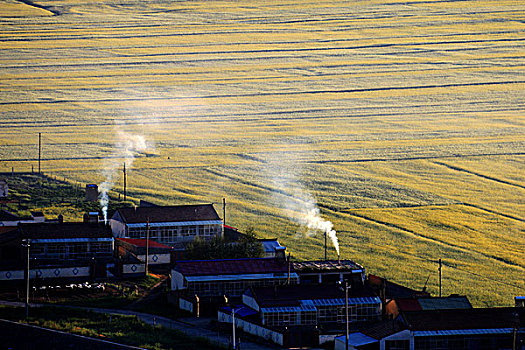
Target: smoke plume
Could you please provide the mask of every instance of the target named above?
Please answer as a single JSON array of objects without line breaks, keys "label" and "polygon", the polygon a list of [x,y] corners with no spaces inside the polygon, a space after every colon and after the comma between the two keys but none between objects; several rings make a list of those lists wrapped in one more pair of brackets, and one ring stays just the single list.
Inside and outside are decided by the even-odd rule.
[{"label": "smoke plume", "polygon": [[123,166],[122,160],[123,158],[127,170],[130,170],[137,155],[141,152],[146,150],[151,147],[150,143],[146,140],[145,136],[126,132],[120,130],[116,130],[113,152],[111,156],[105,159],[104,166],[102,173],[105,179],[99,186],[99,200],[102,210],[105,222],[107,222],[107,213],[109,201],[109,191],[113,188],[115,180]]},{"label": "smoke plume", "polygon": [[314,197],[307,189],[305,185],[298,179],[302,172],[301,162],[293,158],[293,153],[289,152],[285,154],[280,154],[277,160],[274,153],[270,160],[266,162],[266,172],[269,172],[275,189],[273,196],[273,204],[279,206],[288,217],[293,221],[307,229],[307,235],[315,235],[320,232],[327,235],[333,244],[338,256],[340,255],[338,238],[331,222],[322,218],[320,210]]}]

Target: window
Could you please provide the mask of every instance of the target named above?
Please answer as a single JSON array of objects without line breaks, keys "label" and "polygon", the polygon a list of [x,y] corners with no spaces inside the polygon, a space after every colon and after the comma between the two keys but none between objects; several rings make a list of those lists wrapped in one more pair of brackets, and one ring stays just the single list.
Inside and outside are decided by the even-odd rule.
[{"label": "window", "polygon": [[338,320],[338,309],[334,306],[318,306],[319,318],[319,323],[324,323],[337,322]]},{"label": "window", "polygon": [[111,242],[95,242],[90,244],[91,254],[100,255],[107,255],[111,254]]},{"label": "window", "polygon": [[40,244],[33,244],[32,246],[31,244],[30,251],[31,257],[41,257],[44,253],[44,245]]},{"label": "window", "polygon": [[409,340],[386,340],[385,343],[385,350],[409,350],[410,348]]},{"label": "window", "polygon": [[68,246],[68,257],[71,258],[80,258],[89,256],[88,251],[88,244],[86,243],[69,243]]},{"label": "window", "polygon": [[317,320],[316,313],[315,311],[302,311],[300,317],[301,315],[301,325],[315,325],[317,324]]},{"label": "window", "polygon": [[297,325],[297,313],[293,312],[273,312],[269,313],[264,313],[265,323],[266,325],[271,326]]},{"label": "window", "polygon": [[47,248],[48,255],[49,257],[60,258],[64,259],[65,257],[65,253],[66,249],[65,245],[61,244],[49,244]]}]

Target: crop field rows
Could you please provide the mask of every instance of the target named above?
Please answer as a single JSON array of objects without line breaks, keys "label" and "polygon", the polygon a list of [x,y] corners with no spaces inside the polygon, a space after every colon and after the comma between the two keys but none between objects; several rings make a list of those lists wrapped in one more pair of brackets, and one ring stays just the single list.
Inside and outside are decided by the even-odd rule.
[{"label": "crop field rows", "polygon": [[[83,183],[99,183],[105,180],[104,169],[111,173],[115,197],[122,192],[122,164],[129,163],[128,196],[168,204],[213,202],[221,214],[222,197],[227,201],[226,223],[244,230],[251,225],[263,237],[277,237],[297,259],[323,259],[323,233],[307,231],[299,216],[314,203],[338,233],[342,257],[362,263],[368,271],[420,289],[426,282],[429,292],[438,294],[437,259],[444,259],[443,294],[458,293],[469,295],[474,305],[511,305],[513,296],[525,294],[525,108],[524,5],[517,1],[456,1],[428,0],[401,2],[383,0],[361,1],[137,1],[34,1],[35,7],[13,0],[0,3],[0,171],[29,171],[38,164],[38,133],[42,133],[42,170],[48,174]],[[337,257],[330,246],[329,258]]]}]

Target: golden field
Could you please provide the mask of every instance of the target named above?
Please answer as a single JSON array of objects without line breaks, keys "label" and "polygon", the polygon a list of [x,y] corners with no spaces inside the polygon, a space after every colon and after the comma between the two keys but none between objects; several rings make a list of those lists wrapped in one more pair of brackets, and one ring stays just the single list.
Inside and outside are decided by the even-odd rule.
[{"label": "golden field", "polygon": [[[314,200],[338,233],[342,257],[362,263],[367,271],[419,289],[426,285],[432,294],[438,294],[437,259],[443,259],[443,294],[467,294],[475,306],[512,305],[514,296],[525,294],[525,92],[524,59],[525,5],[518,1],[437,1],[391,2],[384,0],[362,1],[106,1],[38,1],[32,6],[11,0],[0,3],[0,171],[29,171],[38,164],[38,133],[42,133],[42,168],[45,173],[81,183],[103,182],[103,168],[114,170],[114,195],[122,192],[123,147],[129,136],[143,136],[148,147],[129,154],[136,158],[128,178],[128,196],[166,204],[213,202],[222,215],[222,197],[227,201],[226,223],[244,229],[252,225],[263,237],[277,237],[297,259],[321,259],[324,255],[322,233],[307,232],[297,219],[302,205]],[[333,247],[329,248],[330,259],[336,257]]]}]

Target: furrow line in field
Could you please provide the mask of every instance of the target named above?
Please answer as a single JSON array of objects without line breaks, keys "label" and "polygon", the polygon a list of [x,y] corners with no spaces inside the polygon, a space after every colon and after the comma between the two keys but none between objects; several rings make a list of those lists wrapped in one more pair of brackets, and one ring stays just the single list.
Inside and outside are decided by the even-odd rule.
[{"label": "furrow line in field", "polygon": [[466,158],[471,157],[494,156],[525,155],[525,152],[503,152],[499,153],[487,153],[465,154],[438,155],[434,156],[426,156],[404,157],[378,158],[347,159],[321,160],[317,160],[305,161],[305,163],[317,164],[332,163],[353,163],[376,162],[401,161],[420,160],[432,159],[453,158]]},{"label": "furrow line in field", "polygon": [[473,171],[456,166],[437,161],[432,162],[432,163],[443,166],[455,171],[462,172],[479,177],[496,182],[503,184],[509,185],[515,187],[522,188],[520,189],[525,189],[525,186],[505,180],[499,179],[495,177],[490,176],[481,174]]},{"label": "furrow line in field", "polygon": [[[382,43],[366,45],[344,46],[314,47],[280,48],[233,50],[208,50],[202,51],[170,52],[140,54],[135,53],[131,54],[118,54],[119,57],[135,57],[139,58],[152,57],[175,57],[209,55],[227,55],[238,54],[242,55],[249,54],[272,53],[320,52],[333,51],[343,51],[385,48],[430,46],[466,44],[483,43],[499,43],[503,42],[512,43],[519,43],[525,41],[525,38],[502,38],[500,39],[488,39],[448,41],[409,42],[403,43]],[[16,68],[39,67],[37,68],[58,66],[63,67],[74,67],[86,65],[87,64],[60,64],[50,65],[42,64],[40,65],[6,66],[4,67],[12,69]],[[513,47],[508,45],[506,46],[468,47],[462,50],[474,50]],[[436,48],[434,49],[425,51],[454,51],[460,49],[442,49]],[[99,64],[119,64],[119,62],[103,62]],[[138,62],[125,62],[128,64],[140,63],[144,64],[143,60]],[[6,42],[10,40],[0,39],[0,42]],[[30,41],[28,38],[20,41]],[[422,52],[418,50],[409,52]],[[234,56],[232,59],[239,59]],[[148,60],[147,64],[152,64]],[[275,43],[268,45],[277,45]],[[63,39],[57,39],[58,41]]]},{"label": "furrow line in field", "polygon": [[[454,200],[450,200],[446,203],[442,203],[422,204],[406,204],[398,205],[390,207],[381,207],[378,209],[391,209],[412,208],[417,208],[440,207],[446,207],[452,205],[457,205],[465,203],[458,201]],[[362,207],[362,208],[358,207],[336,208],[326,205],[320,204],[319,202],[318,206],[323,208],[334,212],[347,213],[351,213],[352,210],[369,209],[369,208]]]},{"label": "furrow line in field", "polygon": [[284,191],[280,190],[267,186],[261,185],[251,181],[248,181],[239,177],[234,176],[221,173],[217,171],[208,168],[203,170],[215,176],[228,179],[242,184],[251,187],[264,190],[273,193],[278,193],[291,198],[300,199]]},{"label": "furrow line in field", "polygon": [[[428,115],[432,116],[446,114],[445,112],[438,113],[433,111],[424,111],[413,113],[400,112],[398,113],[387,113],[380,111],[378,113],[372,114],[359,114],[351,113],[343,115],[327,115],[284,117],[270,117],[265,119],[241,114],[231,114],[222,118],[218,116],[204,116],[176,117],[178,116],[159,118],[162,122],[154,121],[138,121],[135,117],[118,119],[126,122],[126,125],[136,125],[153,126],[161,124],[168,125],[178,123],[191,124],[214,123],[231,123],[235,122],[250,123],[258,122],[283,121],[332,120],[364,119],[369,118],[405,116],[403,117]],[[40,121],[27,121],[5,122],[0,124],[4,132],[9,128],[34,128],[49,129],[71,127],[94,127],[107,126],[112,120],[104,122],[82,122],[78,121],[72,122],[51,123],[45,120]],[[522,111],[524,108],[493,108],[489,109],[463,110],[458,111],[456,109],[453,114],[470,113],[474,112],[479,113],[508,112]],[[316,162],[321,163],[336,163],[373,161],[376,159],[361,159],[357,160],[335,159],[330,159]],[[515,132],[506,132],[506,134],[520,134],[519,130],[512,130]],[[402,160],[404,159],[393,158],[391,159],[380,159],[380,161],[391,160]],[[456,138],[461,138],[466,137],[465,135],[460,135]],[[260,126],[273,126],[265,123]],[[362,141],[365,139],[356,139],[352,141]],[[502,131],[494,131],[494,134],[498,134]],[[196,118],[193,120],[189,120],[190,117]],[[273,113],[279,115],[282,113]],[[523,154],[521,153],[512,153],[515,154]],[[60,133],[68,133],[68,131]]]},{"label": "furrow line in field", "polygon": [[[274,34],[276,29],[253,29],[242,20],[235,20],[229,25],[233,28],[237,27],[243,29],[229,29],[205,31],[188,31],[193,27],[202,27],[201,23],[186,23],[180,26],[169,24],[170,33],[162,33],[140,34],[142,29],[150,29],[154,27],[144,25],[121,27],[111,23],[106,26],[101,26],[99,22],[92,22],[84,27],[72,26],[69,30],[86,30],[93,31],[93,29],[116,29],[106,34],[91,35],[77,34],[59,34],[54,37],[49,36],[49,30],[42,30],[43,26],[39,26],[39,31],[24,31],[16,30],[14,25],[10,31],[4,32],[4,35],[39,34],[32,37],[20,38],[16,37],[0,39],[0,41],[13,42],[24,42],[58,40],[82,40],[105,39],[122,39],[161,38],[218,35],[245,34]],[[367,19],[365,18],[343,17],[339,18],[269,21],[254,23],[252,25],[265,26],[294,23],[319,22],[325,23],[330,22],[348,22],[348,24],[340,24],[337,29],[331,29],[335,31],[354,31],[366,29],[377,29],[394,28],[410,26],[419,27],[428,27],[451,24],[455,26],[491,22],[514,22],[514,19],[500,19],[482,20],[476,19],[432,22],[428,21],[408,23],[373,25],[355,25],[355,19]],[[397,19],[413,17],[409,14],[405,15],[395,13],[384,17]],[[410,37],[451,36],[447,34],[419,35],[418,34],[401,36],[402,37]],[[323,28],[305,29],[311,32],[321,33],[328,30]],[[285,27],[278,30],[281,32],[296,32]],[[457,14],[439,14],[440,19],[447,16],[457,16]],[[474,31],[470,33],[461,33],[465,35],[484,35]],[[376,14],[372,14],[374,22],[381,23]],[[508,31],[490,31],[486,34],[504,32]],[[118,29],[126,29],[126,33],[119,33]],[[53,32],[55,32],[56,23],[52,23]],[[134,29],[135,33],[129,34],[129,29]],[[168,27],[165,23],[156,27]],[[16,22],[16,26],[20,26],[20,22]],[[379,39],[388,37],[378,36]],[[512,13],[517,11],[507,11]]]},{"label": "furrow line in field", "polygon": [[[377,158],[346,160],[297,160],[298,163],[313,164],[338,163],[354,163],[400,161],[435,159],[450,158],[465,158],[474,157],[497,156],[525,155],[525,152],[503,152],[501,153],[483,153],[459,155],[443,155],[429,156],[407,157]],[[40,159],[43,161],[80,160],[96,160],[112,158],[115,159],[122,159],[122,156],[115,156],[109,155],[107,156],[88,156],[66,157],[49,157]],[[0,160],[6,162],[18,162],[37,161],[39,158],[5,158]],[[273,192],[280,192],[272,188],[249,182],[246,182],[245,184],[261,188]],[[152,154],[148,154],[146,155],[138,155],[134,158],[149,157],[158,157],[158,155]],[[257,158],[253,158],[249,160],[260,162],[265,162],[262,160]],[[243,180],[236,178],[232,178],[232,180],[242,182]],[[524,220],[521,219],[513,217],[512,218],[522,221]],[[227,175],[221,174],[221,176],[227,177]],[[158,169],[163,169],[166,167],[161,167]],[[157,168],[149,168],[153,170]]]},{"label": "furrow line in field", "polygon": [[[297,83],[302,77],[306,77],[312,81],[316,81],[330,77],[335,77],[339,79],[347,77],[354,77],[362,73],[357,73],[354,71],[331,73],[319,72],[319,70],[331,68],[319,66],[311,67],[298,68],[292,73],[288,73],[286,68],[280,68],[260,70],[259,72],[269,72],[282,71],[285,73],[279,75],[253,76],[249,77],[243,76],[239,77],[235,76],[223,77],[219,79],[215,77],[203,78],[192,78],[191,84],[201,83],[210,84],[223,84],[227,82],[262,82]],[[77,91],[101,91],[106,92],[107,86],[105,81],[100,83],[98,88],[78,88],[78,84],[73,83],[73,78],[67,78],[69,85],[64,82],[66,78],[56,77],[27,78],[23,77],[4,78],[3,81],[20,82],[17,84],[13,83],[9,84],[9,89],[2,89],[3,92],[17,92],[21,88],[27,88],[25,81],[31,81],[31,92],[49,92],[50,88],[36,88],[38,80],[44,80],[61,81],[56,88],[65,89],[69,89]],[[423,75],[429,73],[434,74],[438,72],[452,72],[456,70],[465,71],[471,70],[476,72],[484,68],[490,68],[487,66],[461,66],[441,68],[441,67],[430,68],[394,69],[379,69],[365,72],[370,75],[377,74],[383,75],[388,74],[396,75],[403,74]],[[138,86],[142,86],[146,83],[144,82],[155,78],[155,82],[161,81],[159,77],[169,78],[181,76],[193,75],[198,76],[215,74],[215,71],[202,71],[200,72],[152,73],[133,74],[133,81],[120,84],[120,87]],[[74,79],[95,79],[122,78],[123,74],[98,74],[96,75],[76,75]],[[524,68],[522,64],[506,65],[504,69],[513,68]],[[253,73],[253,70],[237,70],[236,73]],[[359,65],[347,65],[345,69],[357,68],[362,67]],[[301,69],[305,73],[298,73]],[[492,71],[495,67],[490,67]],[[315,69],[315,73],[310,72]]]},{"label": "furrow line in field", "polygon": [[[37,69],[48,68],[58,69],[61,71],[65,68],[109,67],[128,67],[142,66],[146,63],[151,66],[156,65],[165,65],[190,64],[219,62],[223,63],[232,61],[236,62],[269,61],[286,60],[295,59],[309,60],[313,57],[310,55],[295,55],[293,50],[289,55],[261,56],[247,57],[242,56],[236,57],[215,57],[169,60],[145,61],[108,62],[69,64],[50,64],[28,65],[29,64],[4,66],[3,69],[16,69],[39,68]],[[407,55],[440,52],[454,52],[467,51],[472,52],[482,50],[489,50],[509,49],[511,46],[498,46],[494,46],[444,49],[446,48],[430,49],[420,49],[396,51],[378,52],[371,51],[363,54],[360,54],[364,57],[371,56],[378,56]],[[348,53],[330,53],[326,52],[325,56],[331,58],[348,57]],[[511,58],[516,60],[525,58],[525,56],[516,56]],[[389,46],[380,45],[375,48],[385,48]],[[331,51],[340,51],[344,49],[331,49]],[[209,55],[215,55],[212,51]],[[163,56],[168,56],[171,54],[166,54]],[[361,49],[357,47],[353,49]]]},{"label": "furrow line in field", "polygon": [[525,266],[512,262],[504,258],[482,252],[475,250],[463,247],[459,245],[447,242],[428,236],[398,225],[385,221],[371,218],[363,214],[359,214],[352,212],[347,212],[346,214],[378,225],[383,226],[401,231],[414,237],[422,240],[430,242],[435,244],[444,246],[462,253],[477,255],[503,263],[519,269],[525,270]]},{"label": "furrow line in field", "polygon": [[[119,155],[108,155],[104,156],[84,156],[52,157],[42,157],[40,161],[52,161],[73,160],[92,160],[115,159],[125,159],[127,158]],[[3,158],[5,159],[0,159],[0,161],[9,162],[21,162],[34,161],[38,161],[38,158]],[[138,158],[147,157],[158,157],[157,155],[151,154],[140,154],[133,157],[128,157],[134,159]]]},{"label": "furrow line in field", "polygon": [[510,219],[522,222],[525,222],[525,219],[514,216],[507,214],[506,214],[480,206],[475,204],[462,202],[462,205],[474,208],[493,214]]},{"label": "furrow line in field", "polygon": [[[410,42],[417,38],[435,38],[458,37],[466,36],[473,37],[486,37],[492,35],[520,35],[525,31],[519,30],[506,30],[504,31],[470,32],[464,33],[416,34],[388,36],[373,36],[374,41],[383,41],[404,39],[409,41],[405,45],[411,45]],[[253,45],[253,41],[231,41],[227,42],[186,43],[178,43],[162,45],[125,45],[121,42],[117,49],[158,49],[159,47],[166,48],[182,48],[223,46],[233,46],[238,47],[244,45]],[[310,39],[312,40],[299,40],[259,41],[257,45],[292,45],[331,44],[357,42],[373,38],[362,37],[364,38]],[[52,51],[65,51],[81,49],[85,51],[86,45],[80,46],[69,46],[65,48],[56,47],[48,48],[38,48],[39,52]],[[116,48],[112,46],[97,45],[97,50],[111,50]],[[152,37],[159,36],[182,36],[186,33],[175,33],[171,34],[151,35]],[[8,33],[12,35],[29,34],[27,33],[35,34],[34,31],[29,32],[17,31],[14,33]],[[3,38],[0,34],[0,41],[16,41],[16,38]],[[4,51],[11,52],[12,48],[0,48],[0,52]],[[430,41],[427,43],[441,43],[441,41]],[[119,37],[114,35],[107,37],[112,39]],[[45,31],[37,38],[41,39],[41,35],[45,34]],[[483,39],[486,41],[491,41],[491,39]],[[90,31],[94,28],[89,27]],[[79,36],[74,38],[83,38]],[[24,38],[25,41],[30,38]],[[415,46],[420,43],[414,43]]]},{"label": "furrow line in field", "polygon": [[287,96],[308,95],[353,93],[366,92],[388,91],[405,90],[412,90],[442,88],[485,86],[510,85],[517,84],[524,84],[525,80],[516,80],[514,81],[504,81],[482,82],[444,84],[402,86],[397,86],[370,88],[348,89],[317,90],[278,92],[266,92],[239,94],[223,94],[196,96],[172,97],[127,98],[112,98],[90,99],[63,99],[35,101],[22,101],[0,102],[0,105],[16,105],[39,104],[86,103],[121,102],[161,100],[185,100],[200,99],[235,98],[273,96]]},{"label": "furrow line in field", "polygon": [[[438,71],[447,70],[472,70],[486,69],[490,68],[494,70],[499,67],[506,69],[513,68],[523,68],[524,64],[522,62],[502,65],[497,65],[493,63],[488,63],[486,59],[473,60],[470,61],[480,61],[475,63],[440,62],[424,63],[418,63],[417,66],[429,68],[414,68],[414,62],[366,63],[360,63],[305,65],[299,66],[292,68],[285,66],[274,66],[267,68],[258,68],[256,72],[283,72],[287,74],[290,71],[294,72],[297,70],[316,70],[315,74],[310,74],[307,76],[337,76],[356,75],[355,70],[365,68],[372,67],[377,69],[365,71],[367,74],[382,73],[397,73]],[[70,80],[91,78],[122,78],[124,74],[117,74],[109,72],[96,72],[96,74],[76,74],[72,77],[68,72],[64,72],[60,76],[57,71],[54,76],[50,77],[45,75],[28,77],[24,76],[19,76],[3,77],[1,81],[27,81],[36,82],[40,80],[50,80],[54,81],[64,79]],[[138,79],[150,77],[161,77],[205,75],[217,74],[217,69],[211,70],[188,71],[166,72],[134,72],[133,77]],[[249,77],[242,77],[243,80],[260,80],[286,77],[285,74],[273,76]],[[232,68],[228,69],[228,73],[235,74],[244,73],[248,72],[253,74],[254,69],[242,68]],[[347,72],[325,73],[321,73],[321,71],[343,68]],[[4,66],[1,68],[10,69],[14,69],[23,68],[20,66]],[[226,81],[241,78],[222,77],[221,81]],[[32,91],[46,91],[42,89],[32,89]],[[25,86],[9,84],[10,87]],[[61,87],[68,87],[76,85],[61,85]],[[519,60],[522,57],[515,57],[511,59]],[[209,82],[214,80],[211,79],[207,80],[199,80]],[[45,68],[52,68],[53,66],[46,65]],[[33,68],[40,68],[40,66],[33,66]],[[405,69],[405,67],[413,67],[409,69]],[[30,67],[25,64],[24,68]],[[98,65],[98,63],[94,63],[91,65]]]},{"label": "furrow line in field", "polygon": [[[447,106],[444,104],[422,104],[424,105],[393,106],[359,107],[358,110],[378,110],[372,113],[358,113],[352,112],[352,108],[326,108],[277,111],[244,113],[231,113],[227,115],[207,113],[205,115],[197,114],[183,115],[155,116],[156,121],[151,121],[147,119],[141,120],[134,116],[126,117],[122,115],[118,120],[124,122],[128,125],[158,125],[159,121],[164,124],[177,123],[191,124],[206,123],[228,123],[239,121],[244,123],[253,122],[308,120],[333,120],[378,117],[414,116],[446,114],[448,112],[420,111],[416,113],[398,112],[385,113],[385,110],[402,109],[441,108]],[[29,121],[19,120],[9,120],[18,118],[10,118],[4,113],[5,122],[0,123],[1,128],[29,127],[50,128],[97,126],[106,126],[114,119],[105,120],[103,119],[99,122],[80,121],[76,119],[55,123],[51,123],[47,120],[36,121],[34,116],[28,115]],[[508,112],[522,111],[524,107],[514,105],[513,108],[491,108],[479,109],[480,102],[465,103],[478,107],[474,112],[479,113]],[[471,113],[474,111],[467,109],[454,109],[454,114]],[[343,162],[346,160],[329,160],[326,162]],[[521,133],[517,129],[515,133]]]},{"label": "furrow line in field", "polygon": [[44,10],[54,15],[55,16],[59,16],[61,13],[54,8],[52,7],[40,5],[32,1],[28,0],[17,0],[29,6]]},{"label": "furrow line in field", "polygon": [[[373,20],[377,23],[385,23],[378,20],[382,19],[395,18],[395,19],[404,18],[419,17],[419,15],[403,14],[396,12],[388,15],[380,15],[373,13],[368,17],[346,17],[328,18],[295,20],[271,20],[252,22],[242,19],[228,21],[220,26],[229,26],[243,29],[229,29],[191,32],[187,29],[203,27],[202,23],[186,23],[180,26],[171,25],[170,29],[182,30],[178,32],[166,34],[157,33],[151,34],[123,34],[113,33],[105,35],[98,35],[82,36],[78,35],[63,36],[60,40],[99,39],[110,39],[115,38],[128,39],[158,37],[189,36],[225,35],[250,34],[274,34],[276,29],[252,29],[246,26],[269,26],[284,25],[285,27],[279,28],[279,32],[294,33],[298,30],[288,28],[288,24],[301,23],[307,23],[311,24],[318,23],[325,24],[331,22],[338,22],[338,28],[330,31],[346,31],[377,30],[392,29],[409,26],[420,28],[425,27],[452,25],[456,26],[482,24],[496,22],[500,23],[513,22],[517,20],[507,18],[473,19],[458,20],[458,19],[434,21],[417,21],[410,23],[401,23],[366,25],[355,25],[356,20]],[[11,41],[48,41],[57,39],[43,36],[31,38],[12,38]],[[100,22],[91,22],[91,24],[81,28],[92,30],[96,28],[113,28],[114,22],[102,27]],[[518,10],[508,10],[510,11],[475,12],[470,15],[489,14],[505,14],[518,12]],[[310,26],[303,30],[321,33],[327,31],[321,27]],[[457,13],[428,14],[441,19],[448,16],[457,17]],[[116,27],[119,28],[136,28],[132,25],[127,27]],[[152,27],[140,26],[138,28],[150,28]],[[51,25],[56,26],[56,22]]]},{"label": "furrow line in field", "polygon": [[[212,50],[200,51],[178,52],[167,53],[145,54],[142,55],[138,54],[121,54],[118,56],[127,57],[145,57],[168,56],[206,55],[235,54],[271,53],[292,52],[313,52],[332,51],[347,50],[370,49],[390,47],[403,47],[449,45],[463,44],[484,43],[515,42],[524,42],[525,38],[501,38],[497,39],[458,40],[440,41],[413,42],[397,43],[383,43],[367,45],[347,46],[313,47],[280,48],[264,49],[228,50]],[[33,41],[30,39],[27,38],[23,39],[0,39],[0,42],[19,41]],[[78,38],[72,38],[71,40],[93,39],[92,37]],[[49,38],[48,40],[59,41],[67,39],[59,38]],[[270,43],[269,46],[278,45],[278,43]],[[285,45],[290,45],[286,41]],[[116,38],[122,39],[120,36]]]}]

